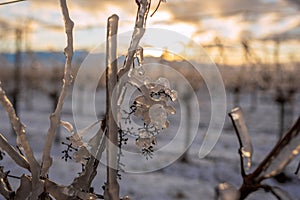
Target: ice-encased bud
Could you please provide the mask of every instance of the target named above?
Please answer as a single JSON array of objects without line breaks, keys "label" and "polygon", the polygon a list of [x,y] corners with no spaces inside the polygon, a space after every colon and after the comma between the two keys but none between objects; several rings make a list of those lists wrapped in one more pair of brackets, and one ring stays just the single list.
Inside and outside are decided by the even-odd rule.
[{"label": "ice-encased bud", "polygon": [[73,133],[75,134],[72,134],[69,138],[70,141],[75,148],[77,148],[83,145],[84,144],[82,140],[82,136],[81,136],[77,133]]},{"label": "ice-encased bud", "polygon": [[137,70],[138,75],[140,76],[144,76],[145,72],[145,70],[141,67],[140,66]]},{"label": "ice-encased bud", "polygon": [[170,88],[170,84],[168,79],[163,77],[160,77],[156,82],[156,83],[165,87],[166,88]]},{"label": "ice-encased bud", "polygon": [[155,104],[151,106],[149,110],[149,115],[151,122],[152,125],[158,129],[161,129],[166,128],[167,114],[166,110],[164,109],[163,105],[159,104]]},{"label": "ice-encased bud", "polygon": [[140,131],[138,137],[136,141],[136,145],[140,148],[149,148],[152,144],[154,145],[156,144],[156,140],[155,136],[152,135],[145,130],[141,130],[143,131]]},{"label": "ice-encased bud", "polygon": [[171,101],[176,101],[178,96],[177,91],[175,90],[171,90],[169,94],[168,93],[169,97],[170,95]]}]

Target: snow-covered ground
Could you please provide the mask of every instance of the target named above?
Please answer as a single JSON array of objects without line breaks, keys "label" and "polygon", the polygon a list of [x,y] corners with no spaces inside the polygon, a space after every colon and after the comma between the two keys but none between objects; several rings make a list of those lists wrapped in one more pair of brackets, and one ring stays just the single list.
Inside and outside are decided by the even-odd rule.
[{"label": "snow-covered ground", "polygon": [[[189,151],[189,163],[184,163],[177,161],[173,162],[168,166],[153,172],[143,173],[122,173],[122,179],[119,181],[121,190],[121,195],[129,195],[131,199],[152,200],[171,200],[175,199],[206,200],[214,199],[214,189],[217,184],[223,182],[229,182],[238,187],[242,184],[239,169],[238,142],[229,119],[227,118],[220,138],[211,153],[203,159],[199,159],[198,154],[210,117],[209,97],[207,92],[199,92],[199,104],[201,116],[201,120],[198,132]],[[252,110],[250,103],[250,93],[241,94],[241,103],[254,147],[253,168],[264,158],[277,141],[278,133],[278,107],[274,102],[270,93],[259,93],[257,108]],[[29,140],[35,152],[36,158],[40,161],[46,132],[49,125],[49,114],[51,110],[51,103],[47,96],[38,93],[33,95],[30,100],[31,108],[22,101],[20,105],[20,117],[22,121],[27,127],[27,132]],[[81,165],[72,161],[65,162],[61,159],[62,155],[61,151],[66,148],[59,143],[55,143],[52,149],[54,162],[49,175],[50,179],[62,184],[69,184],[81,169]],[[294,174],[300,157],[298,156],[285,170],[286,174],[293,180],[285,184],[279,184],[272,179],[265,182],[274,185],[278,185],[289,192],[295,200],[300,199],[300,179]],[[16,144],[5,112],[0,107],[0,132],[4,134],[12,144]],[[170,141],[174,136],[174,128],[173,124],[179,123],[180,119],[180,115],[171,117],[171,129],[159,136],[158,141],[158,146],[162,146]],[[153,165],[153,161],[148,161],[141,155],[141,161],[131,160],[126,160],[126,156],[122,158],[123,162],[131,169],[138,168],[147,170],[147,162]],[[98,170],[98,174],[94,181],[93,185],[97,193],[102,193],[102,186],[105,181],[105,172],[106,168],[102,163]],[[9,157],[6,155],[0,164],[4,166],[6,170],[10,170],[12,175],[19,175],[26,172],[17,167]],[[184,145],[184,141],[177,141],[172,151],[166,153],[160,156],[160,160],[164,162],[183,149]],[[62,118],[67,121],[73,122],[72,111],[71,96],[69,96],[64,107]],[[248,197],[248,199],[264,199],[271,200],[276,198],[264,191],[260,191]],[[101,108],[97,111],[100,113],[104,111],[104,90],[97,93],[96,99],[97,105]],[[298,94],[295,101],[295,110],[293,120],[300,114],[300,95]],[[233,95],[227,91],[227,111],[233,108],[232,103]],[[65,130],[61,129],[60,139],[62,140],[69,135]],[[92,117],[85,114],[83,120],[93,124]],[[18,180],[10,179],[14,186],[18,188]],[[134,148],[134,140],[132,140],[126,148]],[[154,161],[156,155],[154,151]]]}]

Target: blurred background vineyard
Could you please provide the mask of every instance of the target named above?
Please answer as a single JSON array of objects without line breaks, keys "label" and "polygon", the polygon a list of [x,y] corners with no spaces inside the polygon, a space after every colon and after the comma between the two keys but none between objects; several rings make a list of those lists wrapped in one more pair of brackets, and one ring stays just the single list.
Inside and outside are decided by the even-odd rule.
[{"label": "blurred background vineyard", "polygon": [[[202,1],[190,0],[183,4],[179,1],[171,1],[166,4],[161,5],[160,10],[148,21],[148,28],[162,28],[176,31],[191,39],[196,44],[203,47],[206,52],[219,68],[225,84],[228,95],[232,94],[232,105],[239,105],[240,96],[245,93],[250,94],[250,106],[255,109],[261,93],[267,94],[274,102],[289,108],[288,114],[294,115],[295,99],[299,91],[300,79],[300,57],[298,52],[300,45],[299,39],[300,33],[300,3],[296,0],[258,0],[252,1],[224,0],[210,3]],[[59,81],[62,77],[64,57],[62,50],[65,44],[62,24],[57,2],[47,1],[30,0],[8,5],[1,5],[0,10],[0,52],[1,68],[0,79],[12,101],[17,101],[16,98],[25,98],[29,107],[33,92],[37,91],[49,97],[55,103],[59,89]],[[121,1],[93,1],[87,2],[78,0],[70,2],[70,13],[75,22],[75,55],[73,61],[73,72],[75,76],[78,68],[88,53],[104,41],[106,17],[115,12],[120,16],[120,32],[131,30],[134,21],[135,7],[133,2],[125,3]],[[151,61],[169,65],[174,67],[185,74],[189,79],[192,85],[199,89],[201,84],[193,82],[193,71],[185,69],[186,61],[197,61],[197,56],[198,49],[185,41],[175,41],[174,47],[180,56],[172,54],[166,48],[155,52],[147,51]],[[153,1],[153,7],[159,1]]]}]

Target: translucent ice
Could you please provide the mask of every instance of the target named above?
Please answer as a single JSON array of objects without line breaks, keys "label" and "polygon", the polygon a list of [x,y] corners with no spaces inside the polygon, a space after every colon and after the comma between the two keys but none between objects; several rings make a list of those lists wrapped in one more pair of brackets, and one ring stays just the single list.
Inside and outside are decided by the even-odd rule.
[{"label": "translucent ice", "polygon": [[149,110],[149,115],[151,122],[157,129],[161,129],[166,128],[167,114],[166,110],[164,109],[163,105],[159,104],[155,104],[151,106]]},{"label": "translucent ice", "polygon": [[163,77],[160,77],[157,81],[156,83],[165,87],[166,88],[170,88],[170,84],[168,79]]}]

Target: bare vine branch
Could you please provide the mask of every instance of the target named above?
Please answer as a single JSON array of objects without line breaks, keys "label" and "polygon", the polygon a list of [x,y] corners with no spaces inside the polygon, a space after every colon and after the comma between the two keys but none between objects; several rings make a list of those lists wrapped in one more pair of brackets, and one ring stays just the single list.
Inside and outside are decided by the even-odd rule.
[{"label": "bare vine branch", "polygon": [[42,184],[39,178],[40,178],[40,166],[36,159],[35,158],[31,147],[28,141],[26,134],[25,127],[17,116],[13,107],[13,106],[7,97],[0,84],[0,102],[7,113],[9,117],[11,124],[17,135],[17,144],[18,146],[23,148],[25,153],[25,155],[28,160],[30,166],[30,170],[32,174],[32,189],[33,191],[31,195],[31,199],[34,199],[38,197],[41,192],[42,192],[43,188]]},{"label": "bare vine branch", "polygon": [[60,124],[60,120],[61,112],[67,92],[68,86],[72,83],[71,68],[73,53],[73,35],[72,30],[73,32],[74,23],[70,18],[67,5],[65,0],[60,0],[60,2],[62,13],[64,19],[65,29],[67,37],[67,46],[64,50],[65,56],[66,57],[64,75],[62,88],[55,111],[51,114],[50,119],[50,126],[47,133],[46,141],[43,152],[42,165],[41,176],[45,178],[47,174],[49,169],[52,164],[52,159],[50,155],[50,153],[53,141],[55,137],[57,128]]},{"label": "bare vine branch", "polygon": [[3,151],[7,152],[10,157],[20,166],[24,168],[29,170],[30,172],[30,166],[26,158],[19,153],[13,146],[11,146],[3,135],[4,134],[0,133],[0,146]]},{"label": "bare vine branch", "polygon": [[166,2],[166,0],[159,0],[159,2],[157,6],[150,16],[150,17],[154,17],[152,16],[156,13],[160,6],[161,2]]}]

